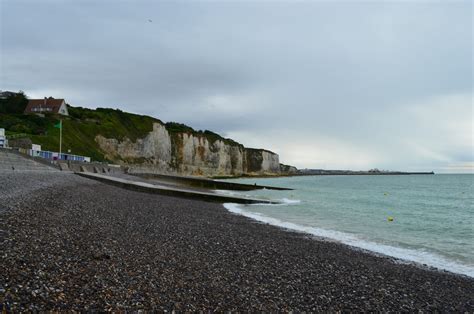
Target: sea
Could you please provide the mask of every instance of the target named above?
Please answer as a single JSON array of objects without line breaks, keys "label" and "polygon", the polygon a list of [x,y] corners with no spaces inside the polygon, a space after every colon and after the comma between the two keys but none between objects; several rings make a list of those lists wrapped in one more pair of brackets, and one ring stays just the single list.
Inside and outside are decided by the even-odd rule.
[{"label": "sea", "polygon": [[400,262],[409,262],[474,277],[474,174],[436,174],[434,175],[377,175],[304,176],[269,178],[256,178],[229,180],[233,182],[292,188],[291,192],[267,189],[241,192],[219,191],[219,193],[230,194],[277,201],[282,203],[277,205],[254,204],[256,205],[224,204],[229,211],[265,223],[335,241],[358,248],[393,257]]}]

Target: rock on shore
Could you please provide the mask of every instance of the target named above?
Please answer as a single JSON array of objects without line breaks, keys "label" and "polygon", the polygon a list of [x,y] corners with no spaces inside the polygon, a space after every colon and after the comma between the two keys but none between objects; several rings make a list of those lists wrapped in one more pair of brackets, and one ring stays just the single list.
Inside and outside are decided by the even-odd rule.
[{"label": "rock on shore", "polygon": [[474,279],[447,273],[426,270],[355,250],[341,244],[321,241],[228,213],[222,205],[128,191],[70,174],[2,174],[0,178],[0,239],[2,246],[0,269],[0,295],[4,310],[133,310],[144,309],[167,310],[250,310],[280,311],[373,310],[474,311]]}]

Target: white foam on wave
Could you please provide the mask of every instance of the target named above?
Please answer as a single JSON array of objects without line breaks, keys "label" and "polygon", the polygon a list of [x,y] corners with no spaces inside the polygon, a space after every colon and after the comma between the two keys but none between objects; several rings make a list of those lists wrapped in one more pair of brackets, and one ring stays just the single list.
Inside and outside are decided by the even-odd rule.
[{"label": "white foam on wave", "polygon": [[[280,203],[274,204],[269,204],[265,203],[259,204],[252,204],[254,205],[273,206],[277,206],[288,205],[297,204],[301,203],[301,200],[295,199],[282,198],[282,199],[275,200],[279,202]],[[228,190],[221,190],[215,189],[217,190],[213,190],[218,194],[230,196],[235,196],[247,198],[252,198],[256,196],[254,195],[247,194],[240,192],[236,192]],[[262,199],[270,199],[267,197],[261,196],[257,196],[257,198]]]},{"label": "white foam on wave", "polygon": [[281,199],[281,203],[282,202],[285,204],[297,204],[301,203],[301,200],[295,200],[286,198],[282,198],[284,199]]},{"label": "white foam on wave", "polygon": [[[282,199],[276,199],[278,200],[273,199],[272,201],[276,201],[277,203],[270,204],[266,203],[260,203],[252,204],[252,206],[275,206],[273,207],[284,206],[293,205],[301,203],[301,200],[295,200],[284,198]],[[259,198],[262,199],[264,198]]]},{"label": "white foam on wave", "polygon": [[249,211],[242,209],[239,204],[229,203],[225,203],[224,206],[228,211],[265,223],[291,230],[310,234],[315,236],[338,241],[347,245],[389,256],[397,258],[401,261],[412,262],[423,264],[440,269],[444,269],[452,272],[469,276],[474,278],[474,267],[454,262],[433,253],[419,250],[408,249],[381,244],[376,243],[359,239],[355,236],[342,232],[314,227],[305,226],[283,221],[279,219],[266,216],[262,214]]},{"label": "white foam on wave", "polygon": [[238,192],[236,192],[229,190],[223,190],[215,189],[214,192],[218,194],[226,195],[237,196],[244,196],[246,195]]}]

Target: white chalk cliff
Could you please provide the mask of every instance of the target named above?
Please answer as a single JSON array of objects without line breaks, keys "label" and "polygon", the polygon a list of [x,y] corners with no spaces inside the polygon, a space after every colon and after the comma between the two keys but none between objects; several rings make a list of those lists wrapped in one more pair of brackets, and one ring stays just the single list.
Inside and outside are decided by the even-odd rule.
[{"label": "white chalk cliff", "polygon": [[205,134],[196,132],[169,132],[162,123],[153,123],[153,130],[144,137],[133,141],[127,138],[120,140],[97,135],[95,139],[107,159],[112,160],[127,166],[130,172],[140,172],[188,175],[213,176],[269,175],[277,175],[281,173],[278,155],[267,150],[246,148],[242,145],[222,138],[214,138]]}]

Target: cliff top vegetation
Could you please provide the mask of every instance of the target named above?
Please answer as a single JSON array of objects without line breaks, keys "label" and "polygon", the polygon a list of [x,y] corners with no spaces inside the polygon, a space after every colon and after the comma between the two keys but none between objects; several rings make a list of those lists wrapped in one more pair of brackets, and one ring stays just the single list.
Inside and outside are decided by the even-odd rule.
[{"label": "cliff top vegetation", "polygon": [[125,112],[119,109],[103,108],[92,109],[68,105],[69,116],[61,116],[50,113],[45,113],[41,116],[34,114],[22,114],[28,102],[28,97],[22,92],[0,100],[0,128],[5,128],[8,137],[30,138],[33,143],[42,145],[42,150],[59,151],[59,129],[54,127],[61,118],[63,125],[63,152],[70,152],[74,154],[89,156],[96,161],[107,161],[95,140],[96,135],[101,135],[107,138],[114,138],[120,140],[127,138],[133,141],[146,136],[153,128],[153,123],[159,123],[165,126],[169,133],[174,137],[179,133],[186,133],[207,138],[211,143],[217,140],[221,140],[230,145],[242,145],[230,139],[224,138],[218,134],[208,130],[195,130],[191,127],[177,122],[170,122],[164,123],[157,118]]}]

